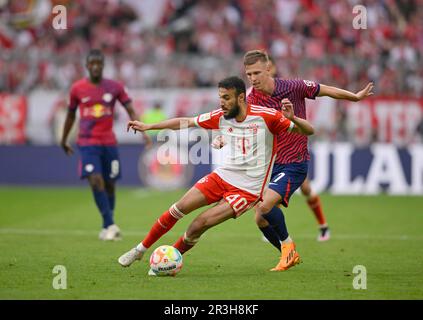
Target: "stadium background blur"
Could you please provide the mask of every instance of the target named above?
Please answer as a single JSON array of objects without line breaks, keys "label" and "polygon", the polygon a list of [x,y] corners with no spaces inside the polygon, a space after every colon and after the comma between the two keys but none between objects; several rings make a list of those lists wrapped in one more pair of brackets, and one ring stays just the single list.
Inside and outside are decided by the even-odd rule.
[{"label": "stadium background blur", "polygon": [[[314,182],[318,190],[329,190],[334,183],[332,171],[346,169],[339,162],[354,158],[353,164],[344,164],[347,168],[353,166],[349,186],[334,187],[335,192],[363,192],[362,183],[350,188],[355,176],[379,176],[367,189],[371,194],[385,190],[384,185],[395,185],[387,189],[394,193],[423,193],[422,168],[415,163],[422,159],[421,143],[423,138],[423,62],[423,10],[417,1],[356,1],[226,0],[210,1],[174,0],[70,1],[2,0],[0,10],[0,43],[1,47],[0,74],[0,144],[5,145],[45,146],[57,144],[62,128],[70,84],[85,75],[84,58],[90,47],[102,48],[106,55],[105,76],[122,81],[130,89],[137,113],[142,114],[160,103],[166,116],[190,116],[216,107],[217,97],[213,88],[220,79],[230,74],[243,75],[242,56],[248,49],[265,48],[275,60],[280,76],[288,78],[302,78],[357,91],[369,80],[375,82],[376,97],[360,103],[352,103],[322,98],[308,101],[308,117],[318,131],[312,139],[316,162],[329,162],[328,158],[350,151],[332,167],[324,170],[326,177]],[[27,178],[7,175],[7,169],[0,183],[78,184],[71,174],[61,178],[27,174]],[[122,109],[117,107],[115,132],[121,144],[138,144],[140,139],[126,134],[124,128],[127,118]],[[59,3],[67,7],[67,30],[56,30],[52,28],[53,7]],[[374,174],[369,166],[354,168],[355,153],[367,163],[377,150],[368,148],[374,144],[380,146],[378,154],[385,155]],[[352,8],[357,4],[363,4],[367,11],[367,29],[354,29]],[[2,170],[9,165],[20,165],[13,154],[2,150],[10,156],[3,160]],[[401,170],[403,178],[393,177],[390,181],[383,171]],[[142,184],[142,179],[126,180],[124,175],[123,183]],[[59,164],[67,161],[57,154]],[[413,150],[403,149],[413,144]]]},{"label": "stadium background blur", "polygon": [[[303,254],[314,262],[289,275],[298,280],[296,286],[286,281],[285,297],[304,297],[355,298],[348,285],[333,280],[336,290],[319,281],[336,275],[339,270],[351,270],[353,263],[363,263],[380,272],[373,285],[378,288],[369,298],[423,297],[421,240],[423,179],[423,6],[419,0],[300,0],[91,0],[0,0],[0,192],[4,204],[0,210],[0,232],[5,252],[17,245],[33,245],[49,258],[56,245],[68,240],[67,255],[48,259],[48,268],[43,268],[45,261],[30,261],[25,271],[38,279],[31,292],[28,286],[15,289],[15,260],[4,255],[4,284],[0,297],[59,297],[46,290],[51,287],[51,269],[61,258],[71,267],[84,269],[84,258],[95,245],[85,240],[96,235],[98,217],[85,182],[79,180],[77,173],[78,156],[66,157],[58,144],[66,111],[69,88],[73,81],[85,76],[85,57],[90,48],[102,48],[106,57],[104,76],[121,81],[128,87],[137,112],[141,115],[160,104],[167,117],[194,115],[217,108],[216,83],[227,75],[244,75],[242,60],[244,52],[253,49],[265,49],[274,58],[280,77],[308,79],[357,92],[370,80],[375,83],[375,96],[358,103],[327,99],[307,100],[308,118],[317,130],[310,143],[312,156],[310,175],[315,191],[325,192],[323,204],[327,211],[328,221],[334,225],[334,237],[325,249],[314,249],[314,238],[298,237]],[[125,132],[127,117],[121,106],[116,106],[115,132],[118,137],[124,176],[119,182],[117,210],[126,238],[133,242],[139,239],[138,229],[150,224],[167,205],[161,192],[145,190],[133,195],[121,186],[176,189],[164,197],[176,200],[183,190],[212,169],[210,163],[159,165],[154,156],[157,148],[145,153],[139,136]],[[104,283],[115,278],[116,296],[105,287],[102,297],[132,297],[121,272],[110,275],[104,266],[115,263],[109,249],[117,256],[128,243],[120,248],[95,247],[97,263],[103,266],[93,278],[104,274]],[[67,9],[67,30],[55,30],[52,26],[54,5],[64,5]],[[220,287],[232,283],[223,264],[220,274],[220,265],[214,269],[222,278],[212,278],[217,291],[200,297],[216,297],[223,292]],[[287,217],[294,231],[313,228],[312,216],[294,215]],[[354,5],[363,5],[367,11],[367,29],[353,29]],[[64,298],[99,297],[89,281],[83,277],[79,279],[87,288],[87,296],[67,292]],[[276,298],[259,289],[239,290],[237,298],[260,297]],[[251,229],[250,238],[244,238],[253,248],[258,235],[250,218],[238,222]],[[158,298],[169,297],[165,291],[150,283],[145,286],[156,294],[137,296]],[[265,268],[266,258],[259,259],[264,248],[257,249],[257,268]],[[135,215],[132,209],[140,204],[149,213],[145,216]],[[395,292],[389,291],[397,274],[404,275],[394,284],[403,286]],[[306,211],[297,200],[288,211]],[[316,287],[312,293],[297,284],[302,281]],[[55,186],[83,186],[68,191]],[[206,244],[193,254],[204,254]],[[47,247],[41,236],[52,238]],[[197,268],[202,271],[209,255]],[[326,250],[324,262],[317,254]],[[363,251],[357,255],[357,240]],[[73,236],[81,236],[85,241],[80,243]],[[173,298],[193,298],[182,294]],[[327,268],[331,258],[334,269]],[[31,244],[24,239],[32,235]],[[135,295],[142,289],[133,287]],[[248,231],[236,236],[247,237]]]}]

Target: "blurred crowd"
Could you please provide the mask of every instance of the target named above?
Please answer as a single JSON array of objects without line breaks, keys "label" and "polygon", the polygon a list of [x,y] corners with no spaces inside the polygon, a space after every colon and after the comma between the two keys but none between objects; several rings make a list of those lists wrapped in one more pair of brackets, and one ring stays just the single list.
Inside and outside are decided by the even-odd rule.
[{"label": "blurred crowd", "polygon": [[[355,91],[372,79],[376,84],[376,93],[383,95],[423,97],[423,7],[420,0],[242,0],[104,0],[59,0],[0,0],[0,91],[23,93],[36,88],[61,89],[66,90],[74,80],[84,76],[84,58],[90,47],[103,48],[107,58],[105,72],[107,76],[124,81],[129,88],[202,87],[213,86],[224,76],[243,73],[242,56],[246,51],[259,48],[267,50],[275,60],[280,76],[288,78],[305,78]],[[58,3],[67,7],[67,30],[53,30],[51,10]],[[367,29],[353,29],[353,21],[358,13],[353,13],[353,6],[361,4],[367,9]]]}]

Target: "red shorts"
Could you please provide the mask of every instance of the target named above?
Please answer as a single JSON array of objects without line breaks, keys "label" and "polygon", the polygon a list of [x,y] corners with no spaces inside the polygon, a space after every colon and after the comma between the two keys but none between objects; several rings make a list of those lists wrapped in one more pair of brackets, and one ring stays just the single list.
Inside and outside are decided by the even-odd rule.
[{"label": "red shorts", "polygon": [[233,186],[222,179],[216,173],[212,172],[198,181],[194,186],[203,193],[207,200],[209,204],[217,202],[223,199],[227,201],[235,212],[235,218],[239,216],[246,211],[254,206],[259,200],[259,196],[250,193]]}]

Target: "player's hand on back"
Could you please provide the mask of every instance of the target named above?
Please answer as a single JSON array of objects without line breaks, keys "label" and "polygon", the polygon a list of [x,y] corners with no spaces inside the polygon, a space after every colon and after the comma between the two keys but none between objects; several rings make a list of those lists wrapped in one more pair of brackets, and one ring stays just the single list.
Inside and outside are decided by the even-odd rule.
[{"label": "player's hand on back", "polygon": [[358,92],[356,94],[358,101],[359,101],[365,98],[374,94],[372,91],[372,90],[374,86],[373,82],[369,82],[366,86],[365,88]]},{"label": "player's hand on back", "polygon": [[281,101],[282,108],[282,112],[285,117],[286,118],[291,120],[294,118],[294,114],[293,105],[289,99],[285,98]]},{"label": "player's hand on back", "polygon": [[214,149],[219,149],[224,148],[222,147],[226,145],[226,143],[223,136],[222,135],[218,135],[220,136],[215,137],[211,145]]},{"label": "player's hand on back", "polygon": [[73,149],[70,144],[62,142],[61,145],[62,148],[67,155],[72,155],[74,153]]}]

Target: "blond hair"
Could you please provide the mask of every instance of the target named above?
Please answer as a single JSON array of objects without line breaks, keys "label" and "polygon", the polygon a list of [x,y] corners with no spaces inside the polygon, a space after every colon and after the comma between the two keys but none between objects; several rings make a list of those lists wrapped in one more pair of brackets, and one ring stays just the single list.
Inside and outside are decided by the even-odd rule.
[{"label": "blond hair", "polygon": [[267,53],[263,50],[250,50],[252,51],[248,51],[244,56],[244,65],[250,65],[254,64],[259,61],[266,63],[270,62],[269,61],[269,58]]}]

